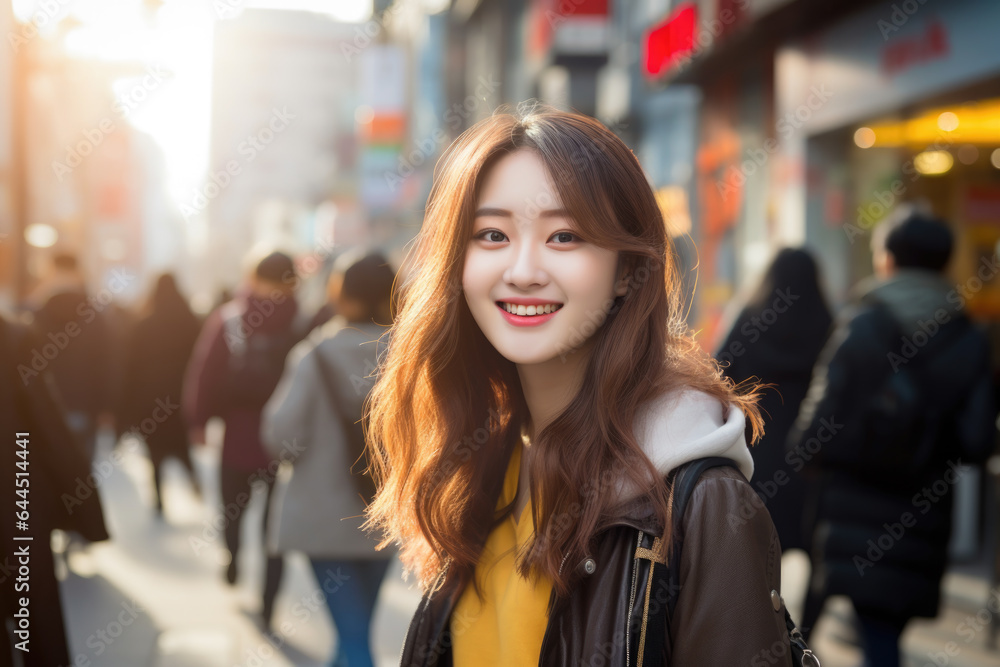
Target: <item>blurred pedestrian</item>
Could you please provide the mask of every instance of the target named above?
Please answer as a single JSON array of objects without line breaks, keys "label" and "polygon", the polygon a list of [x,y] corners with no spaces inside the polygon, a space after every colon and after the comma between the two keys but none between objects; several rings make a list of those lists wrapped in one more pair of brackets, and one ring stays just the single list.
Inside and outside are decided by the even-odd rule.
[{"label": "blurred pedestrian", "polygon": [[142,316],[132,329],[125,347],[125,373],[122,400],[123,431],[129,436],[142,438],[146,443],[153,468],[155,506],[158,516],[163,514],[162,486],[163,462],[173,456],[186,468],[196,492],[200,493],[197,477],[191,458],[187,429],[180,407],[185,368],[190,360],[200,326],[170,273],[159,276],[145,306]]},{"label": "blurred pedestrian", "polygon": [[785,442],[810,382],[813,366],[828,336],[832,319],[821,290],[816,263],[811,254],[802,249],[784,248],[776,255],[715,356],[722,363],[725,374],[738,384],[752,378],[775,387],[764,392],[759,405],[765,421],[765,432],[758,444],[751,449],[754,460],[754,486],[762,501],[766,505],[779,534],[782,550],[795,549],[809,550],[805,526],[806,483],[799,471],[792,468],[785,459]]},{"label": "blurred pedestrian", "polygon": [[[88,541],[108,540],[98,492],[86,480],[92,480],[90,462],[69,429],[48,376],[26,374],[25,369],[31,368],[33,352],[43,343],[29,327],[0,315],[0,431],[5,435],[0,465],[0,483],[4,509],[0,529],[0,665],[22,664],[26,667],[47,667],[70,664],[67,634],[50,540],[53,529],[75,531]],[[8,622],[13,622],[14,636],[9,635]],[[15,647],[26,640],[21,651]]]},{"label": "blurred pedestrian", "polygon": [[[749,665],[764,658],[772,665],[792,665],[787,613],[780,599],[780,548],[776,531],[748,481],[754,465],[744,436],[747,418],[761,431],[754,386],[737,391],[686,330],[676,258],[653,192],[634,154],[610,130],[592,118],[539,105],[493,114],[463,133],[440,159],[420,235],[405,266],[410,269],[371,400],[369,443],[380,491],[367,510],[371,525],[385,530],[385,544],[400,543],[404,568],[417,574],[425,595],[405,639],[401,663],[409,666],[512,667],[543,665]],[[697,470],[687,509],[673,516],[674,481],[687,470]]]},{"label": "blurred pedestrian", "polygon": [[[203,444],[205,423],[213,416],[221,417],[226,424],[220,468],[220,480],[223,509],[226,519],[224,534],[230,557],[225,576],[230,585],[238,579],[238,555],[243,514],[254,486],[266,486],[264,524],[268,521],[269,500],[279,462],[266,453],[260,439],[261,412],[281,377],[287,353],[305,335],[307,322],[300,316],[294,292],[298,278],[291,257],[281,252],[272,252],[256,263],[248,278],[249,289],[210,314],[200,334],[187,371],[183,401],[194,444]],[[264,625],[269,627],[282,570],[281,556],[267,558],[261,613]]]},{"label": "blurred pedestrian", "polygon": [[133,328],[141,314],[130,308],[113,301],[103,312],[108,333],[107,348],[109,352],[108,384],[111,406],[114,422],[114,442],[118,442],[126,432],[132,428],[132,424],[126,422],[130,417],[124,414],[129,400],[125,393],[127,354],[129,343],[133,336]]},{"label": "blurred pedestrian", "polygon": [[333,666],[371,667],[370,626],[378,592],[392,553],[374,549],[378,542],[360,530],[364,509],[374,487],[358,476],[365,467],[364,436],[359,423],[364,402],[375,379],[376,341],[390,322],[390,297],[394,274],[381,255],[355,252],[339,256],[329,281],[330,295],[339,315],[322,325],[292,351],[282,380],[265,409],[262,431],[264,442],[273,458],[294,458],[291,476],[276,490],[268,543],[273,554],[297,549],[308,556],[337,631],[338,644]]},{"label": "blurred pedestrian", "polygon": [[[45,292],[37,294],[37,298],[45,300],[34,312],[34,326],[38,332],[40,345],[35,363],[51,374],[65,409],[67,422],[82,444],[89,459],[93,459],[98,429],[101,424],[111,419],[112,397],[111,393],[112,361],[109,346],[110,332],[104,311],[110,302],[111,290],[99,298],[89,297],[75,256],[61,251],[53,257],[54,272]],[[122,278],[117,276],[111,279],[120,284]]]},{"label": "blurred pedestrian", "polygon": [[984,335],[971,323],[942,273],[952,252],[953,234],[944,222],[906,207],[875,229],[872,242],[875,275],[857,286],[856,304],[841,321],[821,354],[810,388],[790,437],[790,459],[798,465],[815,465],[822,473],[812,559],[815,564],[803,620],[806,633],[816,623],[827,595],[847,595],[853,602],[865,647],[867,667],[895,667],[900,664],[899,639],[909,618],[937,616],[951,526],[953,487],[961,473],[959,465],[985,462],[993,447],[993,407],[988,346]]}]

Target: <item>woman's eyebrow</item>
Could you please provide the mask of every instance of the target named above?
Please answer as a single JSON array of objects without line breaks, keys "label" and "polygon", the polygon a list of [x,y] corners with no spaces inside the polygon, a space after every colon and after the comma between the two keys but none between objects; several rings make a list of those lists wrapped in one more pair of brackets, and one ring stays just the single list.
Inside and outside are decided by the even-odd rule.
[{"label": "woman's eyebrow", "polygon": [[492,207],[483,207],[476,210],[474,217],[512,217],[511,211],[505,209]]},{"label": "woman's eyebrow", "polygon": [[[481,207],[475,213],[475,217],[512,217],[512,212],[506,209],[491,207]],[[569,217],[569,212],[563,208],[549,209],[540,211],[537,217],[544,218],[562,218]]]}]

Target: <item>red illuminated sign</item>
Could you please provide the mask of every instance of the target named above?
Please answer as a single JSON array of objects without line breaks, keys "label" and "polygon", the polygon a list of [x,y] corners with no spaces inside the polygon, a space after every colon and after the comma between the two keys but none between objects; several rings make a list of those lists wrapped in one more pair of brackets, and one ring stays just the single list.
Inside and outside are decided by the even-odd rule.
[{"label": "red illuminated sign", "polygon": [[694,3],[681,3],[669,17],[648,32],[644,44],[645,53],[644,66],[646,75],[651,78],[657,77],[671,70],[682,59],[694,50],[697,21],[697,10]]},{"label": "red illuminated sign", "polygon": [[930,61],[944,59],[949,55],[949,41],[945,26],[938,20],[932,20],[922,34],[906,38],[900,37],[884,48],[882,54],[882,69],[887,75],[894,76],[910,68]]}]

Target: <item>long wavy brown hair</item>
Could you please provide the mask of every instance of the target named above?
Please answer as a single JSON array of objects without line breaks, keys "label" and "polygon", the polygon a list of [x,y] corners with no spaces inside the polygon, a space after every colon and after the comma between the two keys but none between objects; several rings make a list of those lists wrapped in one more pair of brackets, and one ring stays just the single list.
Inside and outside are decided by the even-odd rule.
[{"label": "long wavy brown hair", "polygon": [[478,558],[492,527],[513,510],[495,511],[509,457],[528,413],[515,365],[500,355],[480,331],[463,297],[461,279],[481,183],[496,159],[519,149],[533,150],[546,165],[564,206],[587,241],[617,251],[627,270],[628,293],[609,309],[596,332],[581,388],[562,413],[535,435],[530,474],[535,541],[518,555],[519,572],[548,575],[560,595],[566,593],[576,572],[562,563],[578,563],[605,522],[616,514],[614,485],[627,482],[648,493],[669,542],[670,490],[636,441],[632,424],[642,403],[685,385],[741,407],[749,419],[755,441],[762,429],[756,386],[736,388],[693,339],[685,322],[675,253],[655,197],[635,156],[619,138],[593,118],[536,105],[501,110],[464,132],[438,161],[422,227],[403,264],[412,269],[396,288],[397,313],[367,406],[371,469],[380,489],[367,511],[366,527],[384,532],[383,546],[398,542],[403,565],[427,591],[444,567],[464,585],[472,580]]}]

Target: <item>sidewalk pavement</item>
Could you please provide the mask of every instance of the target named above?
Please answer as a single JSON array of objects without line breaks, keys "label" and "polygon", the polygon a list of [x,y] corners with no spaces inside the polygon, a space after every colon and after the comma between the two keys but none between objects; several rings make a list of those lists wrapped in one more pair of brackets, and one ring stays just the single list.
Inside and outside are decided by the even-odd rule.
[{"label": "sidewalk pavement", "polygon": [[[83,547],[54,545],[66,549],[61,585],[73,667],[261,667],[316,666],[329,664],[336,637],[325,604],[313,596],[318,588],[306,558],[299,554],[287,554],[285,572],[275,609],[271,635],[263,634],[256,620],[263,578],[263,560],[260,548],[241,548],[237,587],[225,584],[221,532],[213,537],[215,513],[206,508],[220,507],[217,479],[219,449],[210,447],[195,451],[195,464],[208,503],[197,500],[179,464],[169,465],[164,486],[165,520],[155,517],[151,493],[152,469],[140,446],[126,447],[121,463],[100,479],[99,488],[112,540]],[[407,626],[420,597],[400,579],[401,566],[394,560],[382,588],[376,610],[373,643],[377,667],[396,666]],[[261,544],[262,493],[250,503],[242,544]],[[103,439],[97,461],[107,460],[111,438]]]}]

